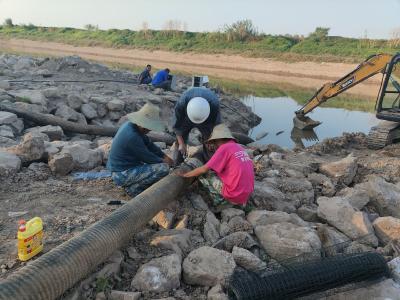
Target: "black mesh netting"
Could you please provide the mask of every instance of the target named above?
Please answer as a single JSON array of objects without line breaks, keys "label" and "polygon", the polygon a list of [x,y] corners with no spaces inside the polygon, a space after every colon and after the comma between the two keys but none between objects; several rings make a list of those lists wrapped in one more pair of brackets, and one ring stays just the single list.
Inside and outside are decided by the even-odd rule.
[{"label": "black mesh netting", "polygon": [[230,299],[246,300],[269,299],[292,299],[314,293],[323,291],[351,283],[358,282],[370,279],[375,279],[385,276],[389,276],[389,269],[383,256],[379,254],[366,252],[368,253],[360,253],[335,256],[306,262],[293,264],[293,266],[285,266],[285,270],[262,277],[258,274],[245,271],[235,271],[228,285],[228,294]]}]

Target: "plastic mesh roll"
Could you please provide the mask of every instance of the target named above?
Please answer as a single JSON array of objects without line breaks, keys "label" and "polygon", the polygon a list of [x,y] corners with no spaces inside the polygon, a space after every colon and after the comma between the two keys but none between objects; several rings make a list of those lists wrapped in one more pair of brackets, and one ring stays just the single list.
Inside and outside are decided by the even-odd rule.
[{"label": "plastic mesh roll", "polygon": [[301,296],[305,296],[316,292],[320,292],[347,284],[372,279],[376,279],[385,276],[389,276],[389,269],[383,256],[376,253],[358,253],[360,254],[341,255],[320,260],[312,261],[306,263],[293,265],[293,267],[287,266],[285,271],[272,274],[262,277],[255,273],[238,271],[233,274],[228,287],[228,294],[230,299],[246,300],[269,299],[293,299]]}]

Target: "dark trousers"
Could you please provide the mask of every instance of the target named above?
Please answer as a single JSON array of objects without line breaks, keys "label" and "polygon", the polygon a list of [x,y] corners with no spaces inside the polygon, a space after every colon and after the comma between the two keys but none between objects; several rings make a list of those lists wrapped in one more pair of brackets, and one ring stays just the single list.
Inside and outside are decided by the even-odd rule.
[{"label": "dark trousers", "polygon": [[156,88],[160,88],[166,90],[171,90],[171,82],[173,81],[169,80],[165,80],[167,81],[164,81],[158,84],[154,84],[152,85]]}]

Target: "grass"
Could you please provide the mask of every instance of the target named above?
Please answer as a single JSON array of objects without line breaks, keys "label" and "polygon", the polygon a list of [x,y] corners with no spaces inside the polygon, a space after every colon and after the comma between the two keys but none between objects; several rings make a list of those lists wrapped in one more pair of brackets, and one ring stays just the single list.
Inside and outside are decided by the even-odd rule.
[{"label": "grass", "polygon": [[190,32],[175,30],[146,30],[138,31],[113,29],[101,30],[94,28],[87,30],[71,28],[41,27],[30,25],[11,26],[3,25],[0,29],[0,38],[20,38],[43,41],[61,42],[74,45],[115,47],[116,48],[137,48],[153,50],[165,50],[179,52],[189,52],[235,54],[254,57],[267,57],[290,61],[306,60],[323,61],[358,62],[375,53],[395,53],[400,51],[400,41],[392,40],[358,39],[332,36],[327,36],[328,31],[318,36],[318,29],[307,38],[287,35],[278,35],[254,34],[245,38],[232,38],[229,32]]}]

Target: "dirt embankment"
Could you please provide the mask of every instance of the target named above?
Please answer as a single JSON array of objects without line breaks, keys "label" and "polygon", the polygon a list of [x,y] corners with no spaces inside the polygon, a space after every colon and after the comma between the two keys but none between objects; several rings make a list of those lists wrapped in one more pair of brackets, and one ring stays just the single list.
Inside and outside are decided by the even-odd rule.
[{"label": "dirt embankment", "polygon": [[[206,74],[217,77],[234,80],[244,80],[277,84],[291,85],[303,88],[317,89],[327,82],[335,81],[355,68],[356,64],[337,63],[298,62],[294,63],[283,62],[265,58],[251,58],[231,55],[215,54],[178,53],[163,51],[152,51],[136,49],[118,49],[98,47],[78,47],[66,44],[15,39],[0,39],[0,51],[11,51],[25,53],[57,56],[78,55],[84,58],[101,62],[116,63],[138,66],[142,66],[149,63],[158,68],[168,67],[173,70],[193,74]],[[379,90],[380,74],[346,92],[352,94],[371,98],[376,96]]]}]

